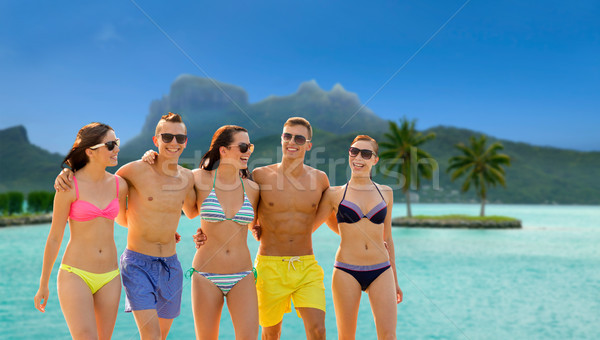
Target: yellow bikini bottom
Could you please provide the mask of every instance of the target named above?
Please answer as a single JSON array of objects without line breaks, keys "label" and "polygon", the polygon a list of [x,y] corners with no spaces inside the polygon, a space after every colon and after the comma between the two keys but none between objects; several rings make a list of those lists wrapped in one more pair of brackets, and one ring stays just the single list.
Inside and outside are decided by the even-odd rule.
[{"label": "yellow bikini bottom", "polygon": [[108,283],[113,279],[120,274],[119,269],[104,273],[93,273],[76,268],[65,264],[61,264],[60,269],[70,272],[80,277],[88,286],[93,294],[94,294],[101,288]]}]

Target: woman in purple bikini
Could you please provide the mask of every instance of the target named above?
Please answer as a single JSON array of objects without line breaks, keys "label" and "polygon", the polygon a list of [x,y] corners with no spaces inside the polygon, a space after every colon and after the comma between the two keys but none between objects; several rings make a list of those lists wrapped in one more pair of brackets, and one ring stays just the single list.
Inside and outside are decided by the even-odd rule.
[{"label": "woman in purple bikini", "polygon": [[378,161],[378,145],[374,139],[365,135],[359,135],[354,139],[349,150],[349,164],[352,172],[350,181],[344,186],[332,187],[326,191],[320,204],[316,220],[319,224],[326,219],[330,228],[341,236],[341,242],[336,255],[332,279],[332,288],[338,334],[339,339],[355,338],[360,300],[362,291],[368,294],[379,339],[395,339],[397,318],[396,304],[402,302],[402,292],[398,284],[395,265],[394,250],[391,228],[391,214],[393,202],[393,193],[390,187],[374,183],[371,179],[371,169]]}]

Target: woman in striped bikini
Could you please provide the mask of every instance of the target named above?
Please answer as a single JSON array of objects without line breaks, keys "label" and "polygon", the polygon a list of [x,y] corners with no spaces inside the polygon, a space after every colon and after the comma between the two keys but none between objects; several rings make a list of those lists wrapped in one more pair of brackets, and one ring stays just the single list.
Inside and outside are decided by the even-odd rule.
[{"label": "woman in striped bikini", "polygon": [[325,193],[319,205],[316,221],[319,225],[327,218],[327,223],[332,230],[341,236],[341,242],[336,255],[332,279],[332,289],[339,339],[355,339],[359,306],[362,290],[368,294],[372,311],[374,316],[378,339],[395,339],[397,318],[396,304],[402,302],[402,292],[398,284],[395,265],[394,247],[391,229],[391,213],[393,201],[393,194],[390,187],[374,183],[371,179],[371,169],[377,162],[378,145],[374,139],[365,135],[359,135],[354,139],[349,150],[349,163],[351,170],[351,179],[345,186],[330,187]]},{"label": "woman in striped bikini", "polygon": [[207,238],[206,243],[198,249],[193,260],[193,266],[188,272],[192,279],[192,303],[197,339],[217,339],[222,307],[226,299],[237,339],[258,339],[258,303],[251,257],[247,244],[248,224],[253,221],[259,195],[258,186],[248,178],[247,164],[254,147],[250,142],[247,130],[239,126],[227,125],[218,129],[213,136],[209,151],[204,155],[200,163],[200,169],[194,170],[197,199],[201,220],[201,227]]}]

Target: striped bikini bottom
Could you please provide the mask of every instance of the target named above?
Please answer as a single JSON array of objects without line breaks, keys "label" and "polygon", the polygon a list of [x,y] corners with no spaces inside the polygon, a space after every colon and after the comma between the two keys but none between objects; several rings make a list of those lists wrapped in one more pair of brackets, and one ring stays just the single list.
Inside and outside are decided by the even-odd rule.
[{"label": "striped bikini bottom", "polygon": [[224,296],[240,281],[248,275],[253,273],[256,280],[256,273],[254,267],[252,271],[245,271],[237,273],[225,274],[208,273],[204,272],[200,272],[196,270],[192,267],[186,273],[186,277],[190,278],[194,272],[195,272],[206,278],[218,287],[222,292]]}]

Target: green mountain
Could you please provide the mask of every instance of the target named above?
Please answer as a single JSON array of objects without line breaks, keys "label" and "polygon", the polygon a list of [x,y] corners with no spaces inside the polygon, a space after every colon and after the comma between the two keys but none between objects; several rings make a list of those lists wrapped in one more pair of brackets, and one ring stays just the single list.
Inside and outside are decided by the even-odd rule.
[{"label": "green mountain", "polygon": [[374,114],[370,109],[363,107],[356,94],[347,91],[338,83],[329,91],[322,90],[315,81],[303,82],[295,93],[285,97],[271,96],[259,102],[250,104],[245,90],[237,86],[219,82],[215,80],[188,75],[182,75],[175,80],[168,95],[151,103],[149,113],[140,134],[124,145],[121,156],[122,159],[136,159],[152,146],[151,139],[155,132],[155,126],[162,115],[169,111],[181,114],[188,128],[188,147],[182,156],[188,158],[207,150],[213,133],[222,125],[233,124],[245,127],[253,140],[281,131],[283,123],[291,116],[302,116],[309,120],[313,126],[338,134],[367,130],[380,132],[387,130],[387,122]]},{"label": "green mountain", "polygon": [[0,167],[0,192],[14,191],[25,192],[36,190],[41,190],[52,191],[54,180],[59,171],[63,156],[55,153],[51,153],[37,146],[30,144],[25,127],[21,126],[17,126],[0,130],[0,157],[3,161]]},{"label": "green mountain", "polygon": [[[310,120],[314,128],[313,149],[307,154],[306,163],[326,171],[333,186],[345,183],[349,177],[347,149],[356,134],[369,134],[380,142],[388,128],[388,123],[363,106],[356,95],[346,91],[338,84],[329,91],[324,91],[313,81],[302,83],[295,94],[281,97],[272,96],[253,104],[248,103],[247,93],[240,87],[184,74],[173,83],[169,94],[151,104],[150,111],[139,135],[124,145],[119,156],[120,165],[138,158],[153,145],[151,141],[156,123],[161,115],[169,111],[182,114],[188,128],[189,144],[180,161],[196,168],[203,153],[207,150],[214,131],[225,123],[246,126],[256,147],[249,164],[251,168],[277,162],[281,159],[280,134],[284,121],[292,115],[302,116]],[[500,139],[505,147],[503,152],[512,157],[512,165],[506,172],[507,188],[498,187],[489,190],[489,201],[493,203],[572,204],[600,204],[600,152],[583,152],[530,145]],[[0,172],[0,192],[15,190],[26,192],[33,190],[52,190],[52,183],[60,168],[62,157],[30,144],[24,126],[0,130],[2,165]],[[459,128],[439,126],[423,132],[435,132],[437,137],[423,146],[434,159],[421,161],[438,164],[440,169],[434,181],[423,181],[423,186],[416,194],[420,202],[476,202],[474,193],[459,193],[461,181],[453,182],[445,171],[450,157],[459,153],[453,146],[460,142],[467,143],[470,136],[481,133]],[[377,166],[374,172],[374,181],[392,185],[398,182],[399,176],[384,177]],[[404,198],[399,189],[396,196],[397,202],[402,202]],[[490,142],[498,140],[488,135]]]},{"label": "green mountain", "polygon": [[[600,152],[584,152],[537,146],[489,137],[489,142],[501,141],[505,148],[502,152],[508,154],[512,159],[512,164],[506,171],[507,188],[499,186],[488,191],[488,200],[493,203],[567,204],[600,204]],[[440,170],[434,180],[422,181],[422,187],[417,193],[419,202],[477,202],[474,192],[460,193],[461,179],[453,183],[450,179],[450,174],[446,173],[449,158],[458,154],[458,150],[453,146],[461,142],[467,143],[470,136],[482,134],[479,132],[452,127],[438,126],[425,131],[436,133],[436,138],[422,147],[432,155],[433,160],[424,160],[428,164],[437,163]],[[349,179],[350,175],[347,163],[348,159],[347,149],[354,138],[354,133],[339,135],[320,130],[316,130],[313,140],[313,148],[306,156],[306,163],[319,168],[328,174],[332,185],[341,185]],[[280,160],[281,151],[277,148],[280,144],[278,134],[254,141],[256,148],[251,160],[251,168]],[[397,184],[399,176],[384,176],[378,166],[374,171],[374,181],[391,185]],[[362,131],[379,141],[384,141],[383,133]],[[397,189],[395,197],[396,202],[404,202],[404,195]]]}]

